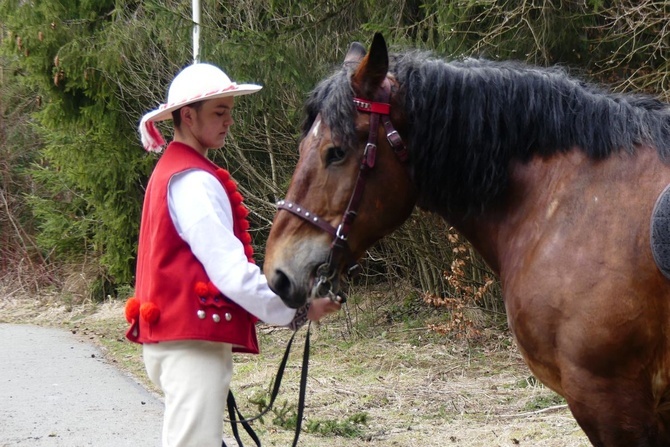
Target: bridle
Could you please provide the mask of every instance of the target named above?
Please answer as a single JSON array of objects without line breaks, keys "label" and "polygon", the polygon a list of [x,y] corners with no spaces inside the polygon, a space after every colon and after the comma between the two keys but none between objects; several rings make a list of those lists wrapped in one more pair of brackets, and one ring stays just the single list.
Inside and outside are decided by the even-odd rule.
[{"label": "bridle", "polygon": [[[373,101],[356,98],[352,99],[358,111],[370,114],[368,141],[365,147],[359,169],[358,177],[348,204],[339,225],[335,227],[325,220],[294,202],[283,200],[277,202],[277,210],[285,210],[301,218],[333,236],[327,261],[319,266],[316,273],[317,281],[312,293],[317,297],[329,297],[332,301],[344,302],[343,296],[332,290],[332,281],[336,274],[339,263],[342,259],[346,260],[348,267],[347,274],[352,277],[361,269],[356,261],[347,242],[348,237],[363,195],[367,173],[375,167],[377,144],[377,136],[380,120],[384,127],[387,139],[399,160],[403,163],[408,160],[408,152],[402,139],[391,123],[390,116],[391,82],[386,78],[375,95]],[[240,413],[231,392],[228,397],[228,409],[234,435],[238,445],[242,446],[236,425],[241,424],[259,447],[260,441],[248,423],[254,420],[260,418],[272,408],[277,395],[296,330],[288,344],[275,381],[269,405],[256,417],[245,419]],[[304,349],[298,408],[297,424],[294,437],[293,446],[297,446],[303,414],[307,379],[310,339],[309,325]]]},{"label": "bridle", "polygon": [[359,112],[370,113],[368,142],[365,147],[359,168],[358,176],[347,207],[338,226],[334,226],[297,203],[281,199],[277,204],[278,210],[285,210],[305,220],[333,236],[327,261],[316,269],[316,284],[313,290],[313,295],[320,297],[328,296],[332,299],[338,298],[332,288],[332,281],[336,274],[339,263],[344,259],[347,265],[347,273],[350,277],[356,275],[360,271],[360,267],[355,259],[347,242],[348,236],[358,211],[365,186],[367,173],[375,167],[377,144],[377,134],[380,121],[384,127],[387,139],[399,160],[404,163],[408,158],[407,149],[402,139],[391,123],[390,111],[391,82],[387,76],[371,101],[359,98],[352,99],[356,108]]}]

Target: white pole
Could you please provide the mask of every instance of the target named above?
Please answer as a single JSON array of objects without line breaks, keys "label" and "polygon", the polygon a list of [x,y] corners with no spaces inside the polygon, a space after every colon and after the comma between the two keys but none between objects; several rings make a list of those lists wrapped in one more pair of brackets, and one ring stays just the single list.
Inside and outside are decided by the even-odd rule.
[{"label": "white pole", "polygon": [[200,0],[192,0],[192,4],[193,28],[193,63],[200,63],[200,33],[201,11],[201,7]]}]

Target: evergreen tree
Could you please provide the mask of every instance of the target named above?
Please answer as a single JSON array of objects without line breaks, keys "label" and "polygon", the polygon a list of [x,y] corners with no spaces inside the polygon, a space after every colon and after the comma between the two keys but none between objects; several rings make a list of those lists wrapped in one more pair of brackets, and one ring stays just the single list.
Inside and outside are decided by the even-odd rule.
[{"label": "evergreen tree", "polygon": [[[94,295],[101,298],[123,284],[132,284],[143,189],[157,156],[142,152],[137,135],[138,118],[164,101],[173,74],[192,62],[191,0],[0,0],[1,31],[0,126],[3,160],[0,166],[0,208],[6,203],[6,216],[0,215],[0,254],[25,253],[38,264],[44,259],[59,264],[87,265],[97,278]],[[214,154],[215,160],[229,167],[250,204],[255,246],[261,258],[276,199],[283,195],[295,165],[303,101],[315,83],[340,63],[351,41],[368,43],[374,31],[383,31],[392,50],[413,47],[453,58],[475,55],[495,59],[519,59],[543,65],[559,64],[627,89],[632,87],[662,94],[670,90],[670,30],[666,25],[670,10],[667,0],[611,1],[602,0],[545,2],[493,0],[441,1],[307,0],[203,0],[201,60],[219,65],[237,81],[263,84],[264,90],[236,103],[236,122],[225,149]],[[466,256],[469,268],[459,268],[476,289],[488,283],[485,267],[455,238],[430,237],[430,233],[450,234],[448,228],[417,213],[402,229],[373,249],[369,271],[383,274],[384,281],[408,277],[417,290],[444,296],[460,294],[442,270]],[[500,306],[493,296],[486,306]],[[161,125],[166,137],[170,127]]]}]

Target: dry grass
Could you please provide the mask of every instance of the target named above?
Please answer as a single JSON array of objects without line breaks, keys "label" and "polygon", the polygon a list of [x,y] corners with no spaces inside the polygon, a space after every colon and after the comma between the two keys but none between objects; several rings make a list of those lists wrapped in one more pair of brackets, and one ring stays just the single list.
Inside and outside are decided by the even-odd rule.
[{"label": "dry grass", "polygon": [[[312,330],[312,345],[305,417],[300,445],[305,447],[366,446],[435,446],[485,447],[500,446],[567,447],[588,446],[588,442],[560,398],[533,379],[506,332],[486,330],[480,344],[470,345],[463,341],[454,342],[420,328],[409,329],[402,325],[391,325],[372,336],[352,335],[341,315]],[[146,383],[138,346],[126,341],[123,335],[126,327],[120,302],[112,301],[99,304],[84,302],[75,303],[54,295],[37,299],[0,289],[0,322],[27,323],[63,327],[101,346],[105,351],[109,360]],[[237,356],[233,389],[247,417],[258,411],[250,401],[266,397],[290,334],[287,330],[261,326],[259,332],[262,352],[260,356]],[[297,400],[300,366],[305,331],[304,328],[294,346],[275,411],[255,427],[266,446],[290,446],[294,433],[278,422],[292,415]],[[343,431],[350,436],[335,435]]]}]

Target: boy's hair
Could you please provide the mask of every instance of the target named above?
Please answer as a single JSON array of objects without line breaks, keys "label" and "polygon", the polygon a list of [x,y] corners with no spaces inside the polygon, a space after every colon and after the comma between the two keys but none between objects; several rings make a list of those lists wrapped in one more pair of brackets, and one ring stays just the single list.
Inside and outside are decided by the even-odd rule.
[{"label": "boy's hair", "polygon": [[[180,128],[181,124],[181,116],[180,114],[181,108],[177,109],[172,112],[172,117],[174,128]],[[199,111],[202,105],[203,101],[196,101],[198,102],[191,103],[186,105],[182,107],[190,107],[196,110],[197,111]]]}]

